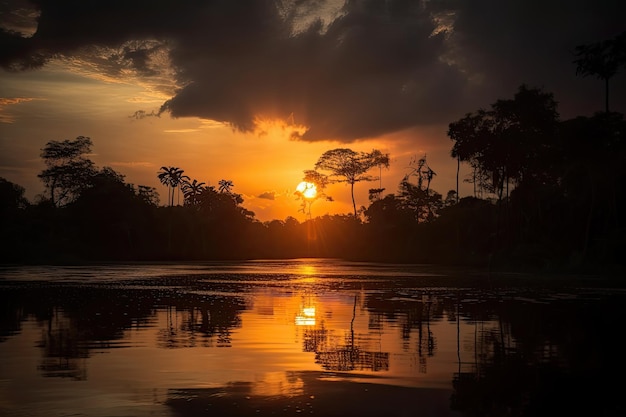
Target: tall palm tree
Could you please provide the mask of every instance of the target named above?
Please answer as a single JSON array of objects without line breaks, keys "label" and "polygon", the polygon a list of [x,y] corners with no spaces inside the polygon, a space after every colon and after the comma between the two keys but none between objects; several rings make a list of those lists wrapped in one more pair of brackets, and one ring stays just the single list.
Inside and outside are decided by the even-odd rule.
[{"label": "tall palm tree", "polygon": [[197,205],[199,202],[199,197],[203,190],[204,191],[206,187],[204,182],[199,182],[195,179],[191,182],[188,180],[184,181],[182,185],[182,190],[185,202],[190,205]]},{"label": "tall palm tree", "polygon": [[456,203],[459,203],[459,182],[460,162],[460,156],[457,155],[456,157],[457,161],[456,178]]},{"label": "tall palm tree", "polygon": [[234,185],[232,181],[223,179],[218,182],[219,186],[219,192],[222,193],[231,193],[231,190]]},{"label": "tall palm tree", "polygon": [[190,178],[182,173],[185,171],[177,167],[169,167],[163,166],[158,174],[158,178],[162,184],[168,186],[168,199],[170,203],[170,207],[174,205],[174,198],[176,189],[180,187],[184,181]]},{"label": "tall palm tree", "polygon": [[175,187],[178,191],[177,196],[177,205],[180,205],[180,193],[184,184],[184,183],[189,181],[190,177],[186,175],[183,175],[184,170],[180,170],[180,171],[177,176],[177,180],[175,183]]},{"label": "tall palm tree", "polygon": [[608,114],[609,110],[609,81],[617,72],[619,68],[626,65],[626,31],[615,37],[615,38],[588,45],[580,45],[575,48],[575,54],[577,58],[574,62],[577,66],[576,73],[585,77],[589,75],[593,75],[605,82],[605,109]]},{"label": "tall palm tree", "polygon": [[171,183],[170,179],[171,177],[170,172],[170,168],[168,167],[162,166],[159,171],[157,176],[159,180],[163,185],[167,187],[168,192],[168,196],[167,200],[170,205],[171,196],[170,198],[171,192]]}]

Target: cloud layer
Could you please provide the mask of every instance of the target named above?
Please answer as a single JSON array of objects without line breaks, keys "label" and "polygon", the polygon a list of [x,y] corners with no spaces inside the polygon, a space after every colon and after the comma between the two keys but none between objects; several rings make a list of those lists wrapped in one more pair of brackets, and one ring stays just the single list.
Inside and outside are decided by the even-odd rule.
[{"label": "cloud layer", "polygon": [[[564,111],[589,112],[601,108],[601,100],[589,95],[603,93],[601,84],[584,83],[575,76],[572,52],[576,45],[608,39],[625,30],[626,2],[619,0],[556,0],[548,2],[535,0],[464,0],[430,1],[391,0],[347,1],[342,8],[333,6],[332,1],[218,0],[182,0],[153,2],[112,0],[82,1],[34,0],[30,3],[18,0],[14,9],[2,14],[0,65],[9,70],[41,67],[54,58],[99,56],[100,71],[121,75],[124,68],[148,79],[170,72],[177,88],[159,110],[175,117],[199,117],[224,122],[244,131],[254,130],[256,120],[278,118],[306,126],[308,130],[296,139],[354,141],[421,125],[446,124],[497,99],[512,97],[519,84],[526,83],[554,92]],[[24,16],[39,16],[33,37],[14,29],[26,27]],[[614,109],[624,111],[624,97],[615,96]],[[614,91],[625,85],[624,76],[616,77]],[[342,12],[330,18],[322,13],[330,8]]]}]

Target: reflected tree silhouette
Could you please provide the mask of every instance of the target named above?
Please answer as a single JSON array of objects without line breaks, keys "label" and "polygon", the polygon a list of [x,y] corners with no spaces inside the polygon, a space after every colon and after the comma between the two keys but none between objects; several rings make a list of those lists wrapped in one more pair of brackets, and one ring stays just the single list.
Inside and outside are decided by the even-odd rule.
[{"label": "reflected tree silhouette", "polygon": [[399,322],[401,327],[400,336],[402,340],[403,350],[416,353],[417,358],[418,372],[427,373],[428,358],[432,357],[436,354],[438,346],[436,337],[430,326],[431,321],[438,320],[433,317],[443,317],[449,302],[447,298],[433,294],[429,291],[420,291],[410,296],[411,301],[395,300],[396,296],[392,292],[388,293],[373,294],[368,297],[367,305],[370,315],[374,314],[395,322]]},{"label": "reflected tree silhouette", "polygon": [[314,328],[308,328],[304,329],[303,336],[303,352],[317,352],[322,350],[327,345],[329,337],[329,331],[325,327],[323,320],[318,327]]},{"label": "reflected tree silhouette", "polygon": [[41,337],[37,345],[42,350],[42,359],[38,367],[43,376],[67,378],[78,380],[87,380],[86,359],[90,357],[93,351],[121,347],[119,341],[124,338],[124,332],[134,326],[143,326],[151,314],[150,301],[143,297],[139,297],[132,291],[121,291],[112,289],[59,287],[42,285],[37,290],[15,291],[12,295],[18,303],[15,307],[26,312],[35,313],[41,328]]},{"label": "reflected tree silhouette", "polygon": [[37,369],[46,377],[53,377],[70,378],[74,380],[87,380],[87,371],[84,359],[89,357],[89,350],[87,346],[84,342],[84,335],[80,334],[75,323],[68,317],[63,314],[62,311],[56,309],[53,313],[53,317],[49,320],[46,328],[42,330],[42,337],[38,344],[42,351],[43,357]]},{"label": "reflected tree silhouette", "polygon": [[431,315],[431,309],[433,301],[433,296],[429,292],[425,305],[425,313],[424,315],[426,323],[426,327],[424,332],[424,324],[422,320],[419,321],[418,328],[418,353],[420,366],[420,370],[423,374],[427,372],[427,358],[434,356],[436,348],[436,343],[433,332],[432,332],[430,327]]},{"label": "reflected tree silhouette", "polygon": [[389,352],[385,352],[366,350],[357,344],[357,340],[354,329],[354,322],[356,318],[357,296],[354,296],[353,311],[349,333],[342,344],[332,347],[326,347],[322,350],[316,351],[315,360],[323,369],[333,371],[345,371],[362,370],[381,371],[388,370],[390,358]]},{"label": "reflected tree silhouette", "polygon": [[[100,352],[110,349],[124,347],[127,330],[155,325],[159,313],[165,314],[165,326],[157,331],[156,346],[163,348],[174,348],[200,346],[230,346],[231,329],[241,326],[240,314],[247,306],[241,297],[204,296],[199,298],[192,295],[181,296],[181,292],[148,289],[136,290],[98,286],[50,285],[42,284],[34,288],[26,288],[0,292],[0,301],[9,310],[2,316],[0,334],[11,335],[21,322],[29,317],[36,317],[41,328],[41,336],[36,347],[41,349],[42,358],[37,368],[43,376],[85,380],[88,376],[86,359],[92,356],[94,351]],[[6,320],[13,316],[17,322]]]},{"label": "reflected tree silhouette", "polygon": [[173,295],[171,299],[166,297],[167,306],[158,311],[165,315],[166,326],[158,330],[157,345],[164,348],[205,347],[231,347],[231,329],[241,327],[240,313],[246,309],[246,303],[241,297],[205,296],[198,298],[191,295],[181,299]]},{"label": "reflected tree silhouette", "polygon": [[618,394],[620,387],[612,382],[613,376],[623,372],[624,366],[615,355],[620,348],[614,345],[612,333],[620,326],[621,319],[608,313],[614,309],[604,301],[588,299],[580,304],[556,298],[544,303],[529,303],[527,299],[505,302],[502,296],[484,293],[477,300],[462,303],[466,318],[474,321],[473,347],[474,361],[461,363],[453,378],[454,393],[451,399],[451,408],[469,415],[512,415],[527,416],[580,415],[620,415],[626,409]]},{"label": "reflected tree silhouette", "polygon": [[[417,280],[406,281],[399,288],[395,278],[386,283],[351,284],[367,286],[367,290],[354,295],[355,288],[341,285],[330,289],[341,291],[343,307],[347,309],[340,333],[323,320],[303,332],[302,351],[316,352],[315,359],[323,370],[352,372],[361,370],[377,372],[391,369],[392,354],[372,346],[375,331],[396,338],[397,346],[409,346],[402,354],[417,354],[426,361],[441,351],[448,362],[453,390],[450,407],[468,416],[498,415],[527,416],[580,415],[623,415],[622,386],[613,379],[625,371],[622,348],[617,335],[622,327],[624,294],[611,288],[590,289],[571,284],[572,290],[559,286],[552,287],[543,282],[534,287],[521,278],[514,290],[495,282],[476,289],[433,288],[427,283],[416,289]],[[207,282],[193,277],[177,276],[170,280],[154,279],[103,285],[86,283],[50,284],[36,282],[20,286],[4,281],[0,302],[4,306],[0,320],[0,335],[15,334],[25,320],[39,326],[41,336],[37,346],[42,358],[37,364],[40,375],[58,378],[85,379],[89,377],[86,359],[97,352],[124,347],[130,330],[161,326],[156,346],[163,348],[190,346],[230,346],[232,330],[241,326],[241,311],[250,308],[242,294],[243,285],[228,287],[234,293],[226,295],[215,281]],[[252,384],[235,383],[209,393],[237,393],[250,396]],[[443,320],[448,320],[446,339],[437,333]],[[363,401],[363,390],[361,385],[355,398]],[[456,347],[451,343],[456,325]],[[299,373],[288,381],[305,377]]]}]

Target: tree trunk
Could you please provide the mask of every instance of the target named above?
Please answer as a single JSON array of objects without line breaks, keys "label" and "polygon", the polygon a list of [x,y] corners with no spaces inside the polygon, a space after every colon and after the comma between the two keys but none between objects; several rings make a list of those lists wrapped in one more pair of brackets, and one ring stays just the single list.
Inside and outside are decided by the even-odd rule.
[{"label": "tree trunk", "polygon": [[351,194],[353,205],[355,219],[357,217],[357,213],[355,200],[354,193],[354,182],[351,182]]},{"label": "tree trunk", "polygon": [[605,80],[605,105],[606,113],[609,113],[609,80],[608,76]]},{"label": "tree trunk", "polygon": [[456,182],[456,201],[458,204],[459,200],[459,180],[460,162],[460,158],[461,157],[457,156],[457,163]]},{"label": "tree trunk", "polygon": [[474,198],[478,197],[477,196],[476,181],[476,169],[474,166],[472,176],[473,176],[472,181],[473,179],[473,190]]},{"label": "tree trunk", "polygon": [[592,230],[591,231],[595,205],[596,203],[596,194],[594,182],[592,178],[591,187],[590,204],[589,211],[587,215],[587,221],[586,221],[584,238],[583,247],[582,261],[584,262],[586,259],[591,238]]},{"label": "tree trunk", "polygon": [[53,183],[50,188],[51,198],[51,202],[53,206],[56,206],[55,195],[55,190],[56,186],[54,180]]}]

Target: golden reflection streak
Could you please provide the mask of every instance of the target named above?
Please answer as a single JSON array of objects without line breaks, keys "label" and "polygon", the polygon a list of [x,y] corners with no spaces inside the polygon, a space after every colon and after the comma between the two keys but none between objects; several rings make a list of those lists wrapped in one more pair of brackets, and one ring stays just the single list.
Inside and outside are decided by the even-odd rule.
[{"label": "golden reflection streak", "polygon": [[315,266],[311,264],[302,264],[297,267],[296,272],[297,274],[303,276],[298,279],[299,282],[304,283],[314,283],[317,281],[317,277],[319,272]]},{"label": "golden reflection streak", "polygon": [[315,306],[309,306],[305,307],[302,307],[299,312],[296,316],[295,321],[296,326],[314,326],[316,323],[316,310]]},{"label": "golden reflection streak", "polygon": [[271,397],[278,396],[291,396],[302,395],[304,392],[304,383],[301,377],[294,373],[290,372],[278,371],[280,372],[268,372],[262,375],[260,379],[254,382],[251,387],[251,395]]}]

